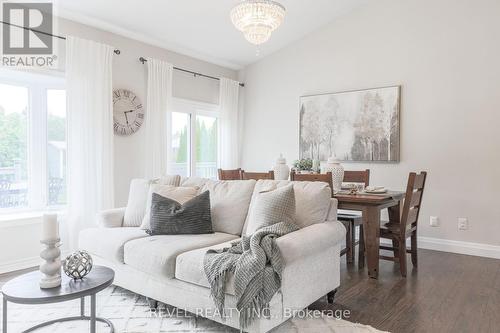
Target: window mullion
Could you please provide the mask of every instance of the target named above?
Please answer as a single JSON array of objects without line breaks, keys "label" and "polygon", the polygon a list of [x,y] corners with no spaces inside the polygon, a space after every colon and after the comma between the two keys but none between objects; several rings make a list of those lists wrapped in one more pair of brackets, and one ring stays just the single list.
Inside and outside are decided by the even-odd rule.
[{"label": "window mullion", "polygon": [[31,209],[42,209],[46,206],[47,188],[46,178],[47,172],[46,147],[47,147],[47,104],[45,90],[42,86],[36,85],[30,86],[30,100],[29,115],[30,119],[29,124],[30,132],[29,155],[29,166],[30,170],[29,185],[29,201]]},{"label": "window mullion", "polygon": [[190,175],[193,176],[197,176],[196,171],[196,165],[195,152],[196,146],[195,148],[196,136],[196,128],[195,126],[196,116],[194,112],[189,112],[190,118],[190,134],[189,151],[189,155]]}]

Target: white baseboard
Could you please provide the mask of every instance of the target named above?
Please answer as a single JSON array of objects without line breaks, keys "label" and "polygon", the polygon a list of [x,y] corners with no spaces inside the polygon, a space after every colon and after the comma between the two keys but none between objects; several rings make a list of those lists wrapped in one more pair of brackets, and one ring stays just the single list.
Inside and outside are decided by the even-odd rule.
[{"label": "white baseboard", "polygon": [[[489,258],[500,259],[500,246],[498,246],[487,244],[443,239],[428,237],[422,237],[418,236],[418,248],[440,251],[461,254],[468,255],[485,257]],[[390,241],[385,239],[380,241],[383,243],[390,243]],[[410,246],[409,239],[407,241],[407,246]]]},{"label": "white baseboard", "polygon": [[11,272],[28,268],[35,267],[39,266],[42,260],[39,256],[36,257],[26,258],[18,260],[0,263],[0,274]]},{"label": "white baseboard", "polygon": [[500,259],[500,246],[492,245],[488,244],[468,242],[462,241],[448,240],[428,237],[418,237],[418,247],[420,248],[454,253],[477,256],[485,257],[490,258]]}]

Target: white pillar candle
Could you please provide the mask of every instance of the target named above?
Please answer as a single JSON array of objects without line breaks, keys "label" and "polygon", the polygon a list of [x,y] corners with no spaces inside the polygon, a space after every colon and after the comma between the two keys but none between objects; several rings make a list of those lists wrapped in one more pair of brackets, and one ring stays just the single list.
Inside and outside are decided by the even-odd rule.
[{"label": "white pillar candle", "polygon": [[44,214],[43,216],[42,231],[41,240],[54,240],[59,238],[59,227],[57,219],[57,214]]}]

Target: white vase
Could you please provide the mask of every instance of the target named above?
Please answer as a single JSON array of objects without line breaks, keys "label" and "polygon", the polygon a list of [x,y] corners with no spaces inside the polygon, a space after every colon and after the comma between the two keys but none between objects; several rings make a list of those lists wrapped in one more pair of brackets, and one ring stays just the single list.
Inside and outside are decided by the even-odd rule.
[{"label": "white vase", "polygon": [[340,191],[344,176],[344,168],[335,157],[330,157],[327,162],[323,170],[324,173],[329,172],[333,173],[332,174],[332,182],[334,193],[336,193]]},{"label": "white vase", "polygon": [[274,176],[275,180],[288,180],[289,176],[290,170],[286,163],[286,159],[284,158],[282,154],[279,155],[281,156],[277,159],[276,164],[273,169],[274,173]]}]

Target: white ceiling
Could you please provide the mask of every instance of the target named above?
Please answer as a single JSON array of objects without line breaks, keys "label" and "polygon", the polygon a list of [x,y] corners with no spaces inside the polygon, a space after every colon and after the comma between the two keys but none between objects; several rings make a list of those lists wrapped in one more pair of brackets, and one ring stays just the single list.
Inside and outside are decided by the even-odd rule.
[{"label": "white ceiling", "polygon": [[234,69],[239,69],[258,60],[263,57],[276,51],[290,43],[297,40],[316,29],[332,21],[337,17],[366,2],[368,0],[279,0],[287,9],[285,20],[282,26],[272,34],[271,40],[259,47],[260,56],[257,56],[257,47],[247,42],[241,33],[234,28],[229,17],[230,10],[240,0],[80,0],[57,1],[58,15],[82,23],[158,46],[187,55]]}]

